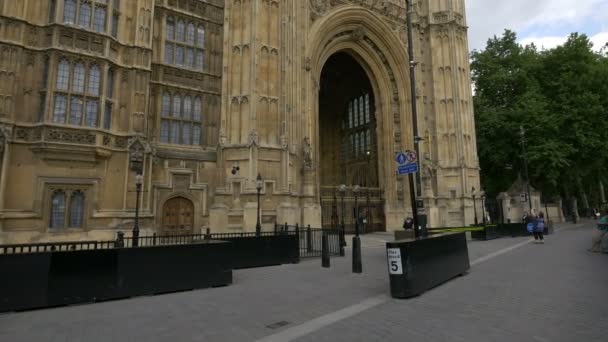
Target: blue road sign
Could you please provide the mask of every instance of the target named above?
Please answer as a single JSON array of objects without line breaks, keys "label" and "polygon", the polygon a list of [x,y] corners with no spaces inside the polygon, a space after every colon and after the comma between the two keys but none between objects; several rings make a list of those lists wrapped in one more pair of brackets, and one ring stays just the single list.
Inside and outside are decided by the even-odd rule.
[{"label": "blue road sign", "polygon": [[398,153],[396,157],[397,167],[397,172],[399,175],[413,173],[418,171],[417,156],[415,152],[411,151],[407,151],[404,153]]},{"label": "blue road sign", "polygon": [[407,157],[405,153],[399,153],[396,158],[397,163],[401,165],[406,164],[407,162]]},{"label": "blue road sign", "polygon": [[418,171],[418,167],[417,163],[412,163],[414,164],[399,165],[397,169],[397,173],[400,175],[412,173],[414,173]]}]

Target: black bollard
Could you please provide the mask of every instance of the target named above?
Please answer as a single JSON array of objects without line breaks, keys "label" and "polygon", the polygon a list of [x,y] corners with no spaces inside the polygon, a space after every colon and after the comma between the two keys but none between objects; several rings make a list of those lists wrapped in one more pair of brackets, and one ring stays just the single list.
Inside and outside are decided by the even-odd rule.
[{"label": "black bollard", "polygon": [[152,238],[153,242],[153,246],[156,246],[156,240],[157,236],[156,238],[156,233],[153,233],[153,237]]},{"label": "black bollard", "polygon": [[328,237],[325,231],[322,231],[322,267],[325,268],[329,268],[330,266],[330,260],[328,248]]},{"label": "black bollard", "polygon": [[361,247],[361,242],[359,236],[354,236],[352,242],[353,255],[352,258],[352,272],[355,273],[362,273]]},{"label": "black bollard", "polygon": [[345,256],[345,249],[344,247],[346,246],[345,235],[344,226],[343,224],[339,230],[339,237],[340,251],[339,249],[340,256]]},{"label": "black bollard", "polygon": [[274,228],[274,235],[277,235],[278,231],[278,225],[275,221]]},{"label": "black bollard", "polygon": [[206,228],[206,233],[204,237],[205,240],[210,240],[211,238],[210,228]]}]

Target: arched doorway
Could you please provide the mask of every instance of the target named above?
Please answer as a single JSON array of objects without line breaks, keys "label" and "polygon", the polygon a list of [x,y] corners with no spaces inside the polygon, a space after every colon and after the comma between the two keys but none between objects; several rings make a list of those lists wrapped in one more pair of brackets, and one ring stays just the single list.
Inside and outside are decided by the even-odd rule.
[{"label": "arched doorway", "polygon": [[193,233],[194,223],[194,207],[191,201],[183,197],[175,197],[165,202],[163,207],[162,230],[162,235],[185,235]]},{"label": "arched doorway", "polygon": [[[375,114],[375,98],[370,80],[366,72],[356,59],[346,50],[334,54],[326,61],[321,72],[319,98],[320,179],[321,185],[321,206],[322,226],[327,227],[337,227],[343,215],[347,232],[353,232],[356,212],[365,224],[359,229],[362,233],[367,232],[385,230],[383,194],[379,186],[378,171],[378,154],[376,130],[377,124]],[[344,214],[342,207],[342,194],[337,191],[339,184],[344,184],[348,187],[344,197]],[[353,190],[356,185],[360,190],[355,194]]]}]

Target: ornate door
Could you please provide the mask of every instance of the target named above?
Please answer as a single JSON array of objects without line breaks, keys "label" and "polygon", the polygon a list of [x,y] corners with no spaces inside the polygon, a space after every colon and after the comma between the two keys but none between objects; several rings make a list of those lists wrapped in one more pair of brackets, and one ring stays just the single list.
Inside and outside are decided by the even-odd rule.
[{"label": "ornate door", "polygon": [[182,197],[177,197],[169,200],[164,204],[163,209],[162,231],[164,235],[185,235],[193,233],[194,219],[194,212],[193,203],[189,200]]}]

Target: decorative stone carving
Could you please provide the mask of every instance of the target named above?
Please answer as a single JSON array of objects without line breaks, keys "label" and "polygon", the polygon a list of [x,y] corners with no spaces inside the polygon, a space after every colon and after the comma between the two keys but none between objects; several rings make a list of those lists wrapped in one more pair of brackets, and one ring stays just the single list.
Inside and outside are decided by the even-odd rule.
[{"label": "decorative stone carving", "polygon": [[303,163],[304,168],[310,170],[313,168],[312,151],[312,149],[309,137],[304,137],[302,147]]},{"label": "decorative stone carving", "polygon": [[145,154],[150,153],[150,148],[148,144],[138,136],[128,139],[129,153],[129,158],[130,166],[131,170],[142,173],[143,169],[143,163],[145,158]]},{"label": "decorative stone carving", "polygon": [[227,139],[226,132],[225,134],[225,130],[222,126],[219,131],[219,135],[218,144],[220,148],[222,148],[226,145]]},{"label": "decorative stone carving", "polygon": [[288,150],[288,137],[284,134],[280,136],[280,144],[282,149],[284,150]]},{"label": "decorative stone carving", "polygon": [[355,41],[359,41],[365,37],[365,33],[364,28],[360,26],[353,30],[352,35],[352,39]]},{"label": "decorative stone carving", "polygon": [[254,129],[250,131],[248,138],[248,147],[257,146],[259,146],[259,135],[257,131],[257,130]]},{"label": "decorative stone carving", "polygon": [[12,128],[8,126],[0,126],[0,154],[4,152],[6,146],[10,140],[10,139],[12,132]]},{"label": "decorative stone carving", "polygon": [[322,17],[329,8],[330,4],[329,5],[329,0],[310,0],[310,16],[313,21],[320,17]]}]

